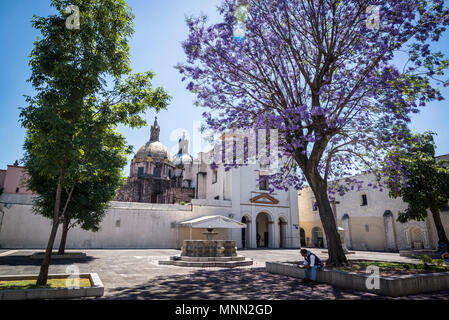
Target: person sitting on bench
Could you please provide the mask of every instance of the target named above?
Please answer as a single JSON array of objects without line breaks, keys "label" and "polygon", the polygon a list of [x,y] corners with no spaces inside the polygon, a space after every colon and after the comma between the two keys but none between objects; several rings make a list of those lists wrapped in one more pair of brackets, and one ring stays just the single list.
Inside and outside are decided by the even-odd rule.
[{"label": "person sitting on bench", "polygon": [[324,266],[324,265],[321,260],[321,259],[311,252],[305,249],[301,249],[300,253],[304,258],[304,262],[302,267],[305,268],[305,277],[303,281],[304,282],[316,283],[316,278],[317,270],[323,270]]},{"label": "person sitting on bench", "polygon": [[442,241],[438,241],[438,250],[437,250],[441,256],[441,257],[445,262],[449,263],[449,256],[448,247],[447,243],[446,243]]}]

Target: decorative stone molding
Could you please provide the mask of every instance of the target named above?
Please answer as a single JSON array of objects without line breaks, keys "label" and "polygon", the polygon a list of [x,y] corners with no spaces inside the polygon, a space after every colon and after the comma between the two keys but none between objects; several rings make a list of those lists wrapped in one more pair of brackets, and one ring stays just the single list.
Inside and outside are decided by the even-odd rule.
[{"label": "decorative stone molding", "polygon": [[278,204],[279,202],[280,201],[268,194],[262,193],[264,194],[260,194],[250,199],[251,204],[252,203],[265,204]]}]

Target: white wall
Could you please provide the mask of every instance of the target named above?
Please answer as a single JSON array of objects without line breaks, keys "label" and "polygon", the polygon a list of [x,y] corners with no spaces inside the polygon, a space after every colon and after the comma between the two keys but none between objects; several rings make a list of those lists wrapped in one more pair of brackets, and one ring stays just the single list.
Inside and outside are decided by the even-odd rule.
[{"label": "white wall", "polygon": [[[245,214],[252,222],[248,225],[247,234],[249,241],[249,248],[256,248],[256,217],[261,212],[268,213],[273,223],[269,225],[270,231],[270,248],[279,248],[279,217],[287,222],[285,229],[285,247],[296,248],[300,247],[299,230],[295,226],[299,224],[298,205],[298,198],[295,190],[286,191],[276,191],[270,195],[277,199],[279,203],[271,205],[251,203],[250,199],[262,193],[269,193],[259,190],[257,181],[258,177],[258,165],[250,165],[225,172],[223,166],[219,167],[217,183],[211,184],[212,170],[208,168],[206,177],[205,192],[206,199],[193,199],[192,204],[183,206],[179,205],[136,203],[111,202],[111,206],[101,224],[100,230],[96,233],[84,231],[78,228],[69,231],[67,242],[67,248],[174,248],[179,246],[180,238],[185,237],[185,230],[178,230],[174,224],[194,218],[207,215],[222,215],[240,221]],[[31,213],[32,205],[31,197],[25,198],[19,198],[15,195],[4,195],[0,197],[0,202],[16,203],[9,209],[5,209],[0,237],[0,247],[7,248],[45,248],[50,231],[50,220]],[[242,248],[240,228],[225,231],[224,236],[237,241],[237,247]],[[60,234],[54,242],[58,245]],[[219,194],[220,200],[212,199]]]},{"label": "white wall", "polygon": [[[357,250],[395,250],[410,249],[410,229],[417,227],[423,232],[424,247],[432,248],[436,245],[437,239],[433,221],[430,213],[425,221],[411,221],[404,224],[397,222],[398,213],[405,210],[408,205],[399,198],[390,198],[388,189],[384,188],[382,192],[378,189],[374,189],[366,185],[370,182],[374,183],[374,176],[369,174],[353,177],[364,181],[364,187],[360,190],[355,189],[347,192],[342,196],[336,196],[337,225],[342,225],[342,218],[345,214],[349,216],[349,220],[344,222],[348,233],[347,238],[350,248]],[[317,226],[322,228],[318,210],[313,212],[312,206],[314,199],[313,192],[308,187],[300,191],[299,196],[299,209],[301,226],[305,231],[307,237],[311,238],[311,229]],[[393,223],[387,227],[386,222],[387,217],[383,217],[386,211],[391,211]],[[368,205],[364,206],[361,205],[361,195],[366,193]],[[447,230],[449,230],[449,219],[444,218],[443,222]],[[365,229],[368,225],[368,231]]]},{"label": "white wall", "polygon": [[[231,212],[230,201],[217,201],[193,200],[197,202],[194,206],[188,205],[178,205],[111,202],[111,206],[103,220],[99,231],[94,233],[76,228],[69,231],[66,248],[177,248],[178,237],[184,233],[173,226],[180,222],[206,215],[222,214],[227,216]],[[0,248],[45,248],[51,229],[51,223],[49,219],[32,213],[31,196],[25,200],[10,196],[6,199],[2,194],[1,202],[15,203],[9,209],[5,208],[0,231]],[[61,228],[59,228],[55,246],[56,248],[59,243]]]}]

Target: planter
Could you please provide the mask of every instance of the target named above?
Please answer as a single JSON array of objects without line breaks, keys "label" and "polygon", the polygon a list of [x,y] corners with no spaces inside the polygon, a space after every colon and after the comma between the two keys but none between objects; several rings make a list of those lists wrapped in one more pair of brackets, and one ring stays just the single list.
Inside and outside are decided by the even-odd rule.
[{"label": "planter", "polygon": [[[82,252],[68,252],[63,255],[60,255],[56,253],[52,253],[51,257],[52,261],[54,259],[83,259],[87,258],[87,257],[86,253]],[[43,252],[35,252],[29,257],[32,259],[43,259],[45,255],[45,253]]]},{"label": "planter", "polygon": [[[337,270],[326,270],[321,271],[317,271],[317,282],[327,284],[354,291],[360,291],[373,293],[385,296],[390,296],[395,297],[444,290],[449,290],[449,272],[419,274],[399,276],[379,276],[379,288],[369,289],[367,285],[367,281],[371,274],[362,274],[353,272],[349,272]],[[266,271],[270,273],[281,274],[301,279],[305,277],[305,270],[297,267],[296,264],[277,262],[266,262]]]},{"label": "planter", "polygon": [[441,255],[431,250],[400,250],[399,253],[399,255],[403,257],[418,258],[422,256],[427,255],[432,258],[436,259],[440,259],[441,257]]},{"label": "planter", "polygon": [[[25,289],[0,290],[0,300],[18,300],[41,299],[66,299],[86,297],[101,297],[104,293],[104,286],[100,279],[96,273],[79,274],[78,278],[88,278],[91,283],[91,287],[69,288],[47,288]],[[38,275],[13,275],[11,276],[0,276],[0,280],[37,280]],[[68,278],[70,274],[54,274],[48,276],[48,279],[61,279]]]}]

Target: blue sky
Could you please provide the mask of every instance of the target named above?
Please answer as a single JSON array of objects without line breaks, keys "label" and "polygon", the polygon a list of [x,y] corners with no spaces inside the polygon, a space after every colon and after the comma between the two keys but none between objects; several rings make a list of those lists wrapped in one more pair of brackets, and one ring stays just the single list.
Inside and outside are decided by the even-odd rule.
[{"label": "blue sky", "polygon": [[[135,15],[135,34],[130,43],[131,51],[131,66],[135,72],[154,71],[157,75],[153,84],[163,86],[173,98],[168,110],[160,112],[157,119],[161,127],[160,141],[173,151],[180,135],[184,131],[191,135],[194,121],[200,121],[203,109],[193,106],[194,96],[185,89],[186,83],[181,82],[181,77],[173,66],[186,59],[180,44],[187,36],[187,28],[184,21],[185,15],[206,13],[214,23],[219,18],[216,8],[221,0],[127,0]],[[55,13],[48,0],[16,0],[12,1],[2,0],[0,4],[0,42],[2,46],[0,53],[0,149],[0,170],[23,156],[23,144],[25,132],[19,123],[19,108],[25,105],[23,95],[33,95],[32,87],[26,81],[30,75],[28,62],[33,42],[39,34],[30,26],[33,14],[44,16]],[[449,154],[449,132],[448,128],[449,112],[447,101],[430,103],[420,114],[413,116],[411,127],[414,132],[421,132],[429,130],[436,132],[437,154]],[[135,147],[135,151],[149,139],[149,128],[133,129],[120,127],[119,131],[125,135],[129,143]],[[449,55],[449,35],[447,31],[441,43],[436,47]],[[146,119],[152,124],[155,114],[151,112],[146,115]],[[449,100],[449,90],[444,90],[444,97]]]}]

